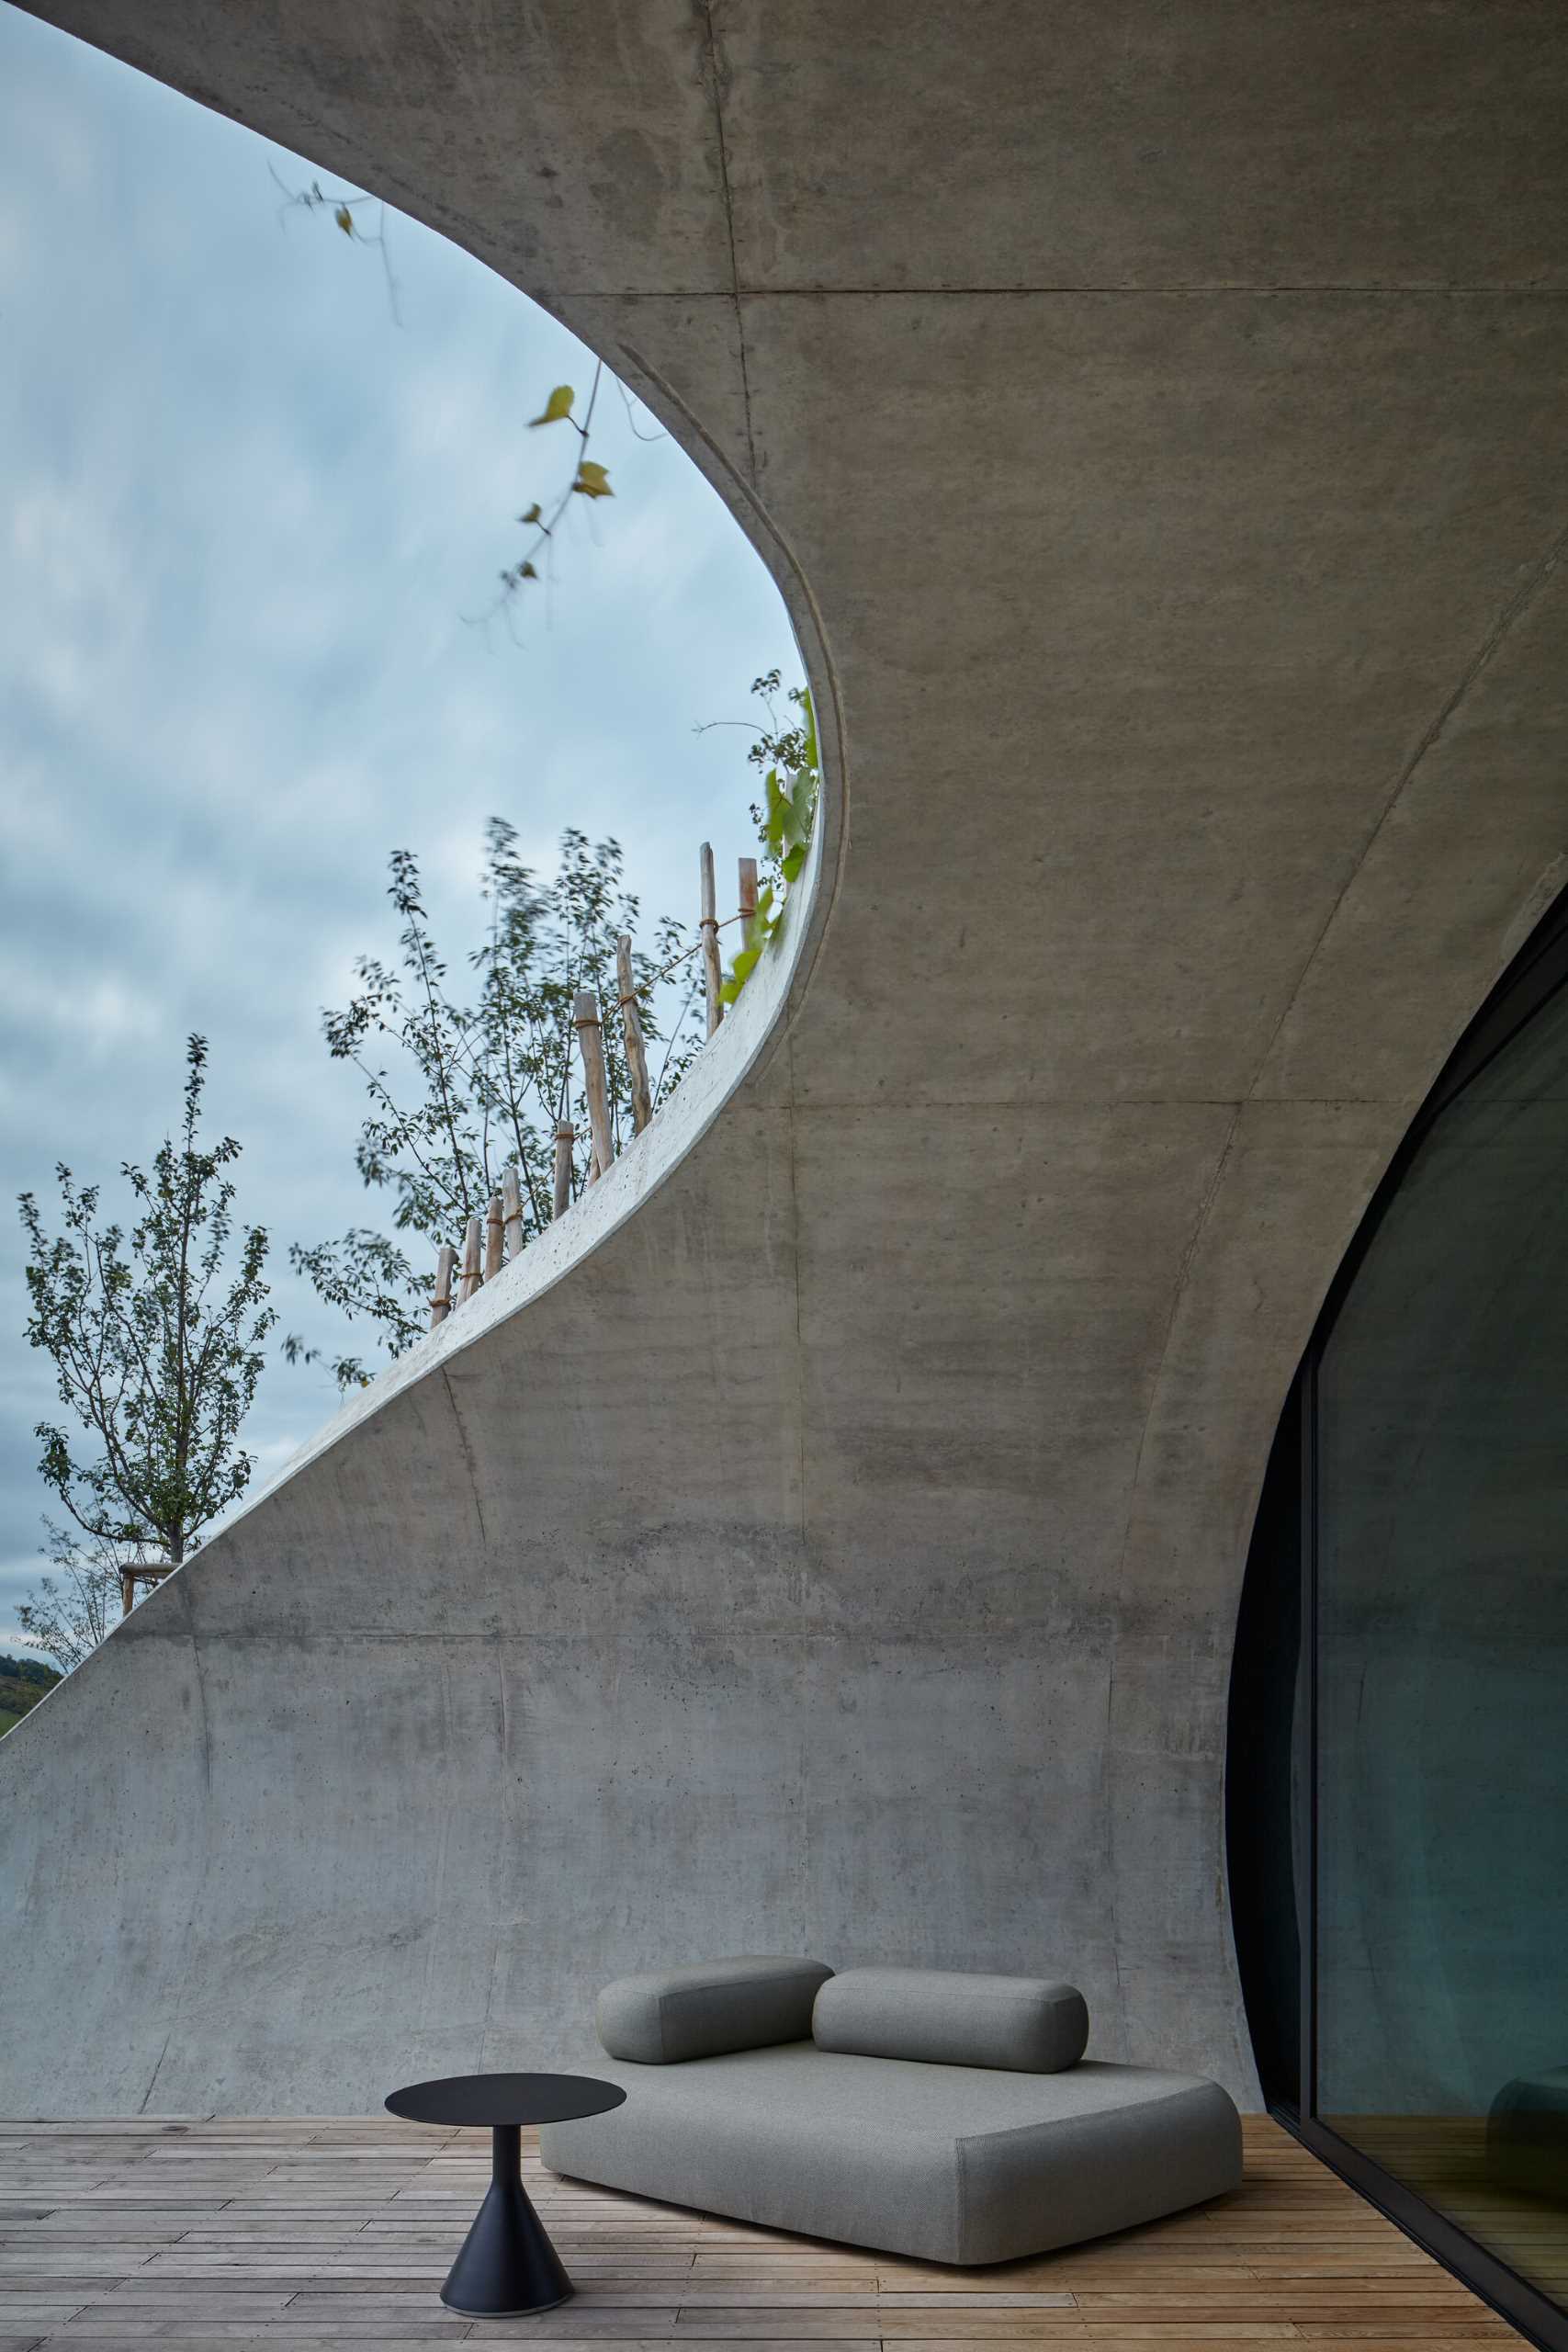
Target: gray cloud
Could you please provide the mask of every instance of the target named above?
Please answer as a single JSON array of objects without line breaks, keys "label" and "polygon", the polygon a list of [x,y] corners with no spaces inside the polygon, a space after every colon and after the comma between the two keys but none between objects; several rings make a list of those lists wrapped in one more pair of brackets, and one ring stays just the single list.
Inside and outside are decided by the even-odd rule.
[{"label": "gray cloud", "polygon": [[[615,396],[601,404],[615,504],[578,514],[547,615],[542,598],[518,651],[502,628],[468,626],[520,542],[512,516],[560,477],[568,448],[525,424],[550,383],[587,384],[592,362],[570,335],[502,280],[411,220],[389,216],[403,324],[394,322],[377,254],[352,247],[326,220],[283,212],[266,164],[296,187],[315,170],[10,7],[0,7],[0,727],[6,786],[0,801],[0,1177],[47,1194],[57,1159],[90,1178],[152,1153],[176,1109],[186,1032],[211,1036],[210,1124],[243,1140],[241,1209],[275,1236],[275,1295],[288,1327],[308,1311],[282,1254],[373,1211],[351,1164],[359,1099],[320,1045],[320,1007],[344,999],[355,953],[391,945],[383,860],[394,844],[423,855],[433,916],[466,948],[479,924],[474,878],[484,817],[504,812],[542,863],[565,822],[619,834],[646,910],[693,912],[697,842],[711,837],[726,860],[750,846],[744,735],[692,733],[695,721],[744,715],[750,677],[796,659],[778,594],[722,504],[671,442],[638,443]],[[0,1643],[15,1640],[14,1603],[34,1575],[41,1489],[31,1425],[52,1407],[50,1366],[23,1341],[22,1250],[10,1215],[0,1217]],[[270,1466],[332,1409],[327,1381],[278,1364],[267,1372],[248,1437]]]}]

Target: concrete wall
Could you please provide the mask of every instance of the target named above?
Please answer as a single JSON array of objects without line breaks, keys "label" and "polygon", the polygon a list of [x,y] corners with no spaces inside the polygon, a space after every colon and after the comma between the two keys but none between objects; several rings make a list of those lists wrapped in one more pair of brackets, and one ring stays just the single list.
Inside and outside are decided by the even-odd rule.
[{"label": "concrete wall", "polygon": [[1559,452],[1568,324],[1562,236],[1568,21],[1514,0],[963,7],[799,0],[356,7],[65,0],[47,13],[418,212],[549,303],[635,381],[741,513],[792,601],[831,740],[831,825],[815,936],[766,1036],[721,1040],[705,1131],[654,1146],[576,1258],[412,1360],[0,1747],[4,2105],[18,2113],[357,2110],[413,2075],[581,2056],[592,1987],[621,1968],[745,1947],[1071,1973],[1089,1994],[1096,2052],[1201,2067],[1255,2098],[1229,1948],[1220,1829],[1224,1683],[1246,1538],[1277,1408],[1335,1265],[1415,1102],[1562,872],[1567,829]]}]

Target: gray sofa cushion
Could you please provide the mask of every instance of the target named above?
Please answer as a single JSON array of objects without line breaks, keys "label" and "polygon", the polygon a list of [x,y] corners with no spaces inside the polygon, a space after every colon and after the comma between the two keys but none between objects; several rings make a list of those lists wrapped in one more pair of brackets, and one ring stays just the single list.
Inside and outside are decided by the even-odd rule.
[{"label": "gray sofa cushion", "polygon": [[604,2070],[628,2089],[624,2107],[585,2121],[547,2125],[540,2135],[544,2162],[560,2173],[763,2225],[964,2266],[1011,2259],[1134,2225],[1235,2188],[1241,2174],[1239,2120],[1220,2086],[1196,2078],[1088,2062],[1060,2074],[1033,2075],[830,2053],[807,2041],[649,2071],[612,2064]]},{"label": "gray sofa cushion", "polygon": [[870,1966],[841,1972],[825,1983],[816,1996],[811,2038],[824,2051],[1050,2074],[1076,2065],[1087,2046],[1089,2021],[1084,1996],[1072,1985],[1033,1978]]},{"label": "gray sofa cushion", "polygon": [[595,2023],[601,2043],[614,2056],[645,2064],[666,2064],[797,2040],[809,2032],[813,2000],[830,1971],[818,1962],[788,1956],[743,1956],[618,1979],[599,1994]]}]

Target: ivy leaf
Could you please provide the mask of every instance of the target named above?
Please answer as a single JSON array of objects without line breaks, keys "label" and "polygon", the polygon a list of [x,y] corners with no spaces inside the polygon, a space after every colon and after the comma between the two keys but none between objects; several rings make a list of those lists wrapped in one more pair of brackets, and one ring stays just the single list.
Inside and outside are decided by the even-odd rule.
[{"label": "ivy leaf", "polygon": [[584,460],[580,463],[577,477],[572,485],[573,491],[592,499],[613,496],[614,492],[608,484],[606,467],[594,461]]},{"label": "ivy leaf", "polygon": [[573,389],[568,384],[556,386],[551,391],[541,414],[529,421],[531,426],[539,426],[570,418],[574,400]]},{"label": "ivy leaf", "polygon": [[352,216],[346,205],[341,205],[335,210],[334,219],[341,231],[352,237],[355,226]]},{"label": "ivy leaf", "polygon": [[781,863],[781,871],[786,884],[793,886],[804,867],[807,853],[805,844],[798,844],[790,850]]},{"label": "ivy leaf", "polygon": [[542,510],[539,503],[534,502],[526,512],[518,518],[520,524],[525,526],[539,524],[542,520]]}]

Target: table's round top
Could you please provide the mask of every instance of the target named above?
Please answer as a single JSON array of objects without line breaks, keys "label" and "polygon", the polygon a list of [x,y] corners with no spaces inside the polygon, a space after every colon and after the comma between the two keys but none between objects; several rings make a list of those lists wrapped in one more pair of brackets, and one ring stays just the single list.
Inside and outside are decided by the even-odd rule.
[{"label": "table's round top", "polygon": [[400,2088],[385,2099],[386,2109],[404,2120],[445,2125],[489,2127],[537,2124],[585,2118],[623,2104],[626,2092],[617,2085],[600,2079],[558,2074],[497,2073],[437,2079]]}]

